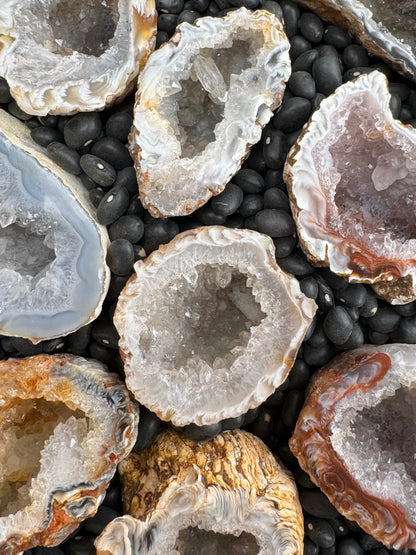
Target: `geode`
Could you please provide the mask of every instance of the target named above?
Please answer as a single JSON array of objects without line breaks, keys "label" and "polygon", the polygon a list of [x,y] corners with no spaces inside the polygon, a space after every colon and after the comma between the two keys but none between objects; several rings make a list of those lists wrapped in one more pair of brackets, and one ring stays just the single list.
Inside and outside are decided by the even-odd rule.
[{"label": "geode", "polygon": [[416,5],[415,0],[294,0],[298,3],[311,9],[319,14],[322,18],[336,23],[343,27],[347,28],[349,32],[371,52],[381,57],[396,69],[411,79],[416,81]]},{"label": "geode", "polygon": [[179,26],[172,39],[151,55],[139,79],[132,132],[130,138],[132,155],[135,159],[141,201],[154,217],[188,215],[202,205],[213,195],[220,193],[248,155],[250,146],[260,141],[262,128],[270,119],[273,109],[280,105],[286,82],[290,75],[289,43],[277,18],[269,12],[263,11],[250,12],[243,8],[228,13],[224,18],[203,17],[193,25],[186,23]]},{"label": "geode", "polygon": [[52,162],[43,149],[31,140],[29,128],[0,109],[0,334],[30,338],[33,342],[65,335],[86,324],[98,316],[108,287],[110,273],[105,261],[108,236],[104,227],[98,224],[93,213],[93,209],[85,199],[85,189],[77,178],[65,172]]},{"label": "geode", "polygon": [[154,47],[156,30],[155,0],[2,0],[0,19],[0,74],[8,80],[11,93],[22,110],[33,115],[60,114],[72,114],[79,111],[100,110],[125,96],[133,87],[138,73]]},{"label": "geode", "polygon": [[135,271],[120,295],[114,317],[114,323],[120,335],[119,347],[125,364],[126,384],[139,401],[161,417],[181,427],[192,422],[199,425],[212,424],[229,417],[235,417],[260,404],[285,380],[295,360],[297,351],[317,309],[315,303],[301,292],[297,280],[281,271],[276,264],[273,243],[269,237],[250,230],[229,229],[217,226],[209,226],[181,233],[168,244],[162,246],[145,260],[135,263]]},{"label": "geode", "polygon": [[317,373],[312,379],[290,445],[301,466],[324,492],[340,512],[350,519],[356,520],[362,528],[389,547],[399,550],[405,547],[416,549],[416,443],[415,438],[416,374],[416,345],[388,344],[383,346],[366,345],[361,348],[342,354]]},{"label": "geode", "polygon": [[416,129],[394,119],[389,107],[390,96],[384,75],[376,71],[339,87],[333,95],[322,101],[319,109],[313,115],[290,152],[285,166],[284,177],[288,185],[292,208],[303,250],[315,265],[329,266],[331,270],[353,282],[371,283],[379,295],[394,304],[403,304],[416,298],[416,237],[414,184],[416,177]]},{"label": "geode", "polygon": [[1,432],[0,465],[0,554],[13,555],[38,545],[52,546],[60,543],[86,518],[95,514],[118,463],[132,450],[137,434],[138,406],[129,399],[128,391],[116,375],[108,372],[105,366],[98,362],[70,355],[40,355],[21,360],[15,359],[0,362],[0,428]]},{"label": "geode", "polygon": [[126,555],[132,553],[139,555],[161,553],[165,555],[178,554],[255,555],[303,555],[303,518],[295,484],[291,475],[258,438],[246,432],[238,430],[222,433],[212,440],[197,444],[170,429],[162,433],[151,447],[139,454],[133,453],[119,465],[123,491],[123,503],[129,515],[113,520],[96,541],[98,555]]}]

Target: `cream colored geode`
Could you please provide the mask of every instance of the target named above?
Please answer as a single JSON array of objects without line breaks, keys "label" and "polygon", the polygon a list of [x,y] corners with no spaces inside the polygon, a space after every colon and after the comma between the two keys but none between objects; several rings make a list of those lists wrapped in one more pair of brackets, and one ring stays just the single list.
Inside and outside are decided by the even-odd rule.
[{"label": "cream colored geode", "polygon": [[126,383],[137,399],[164,420],[169,420],[179,427],[194,422],[199,425],[212,424],[225,418],[238,416],[259,405],[285,380],[295,360],[297,351],[317,309],[315,303],[301,292],[297,280],[280,270],[276,263],[273,243],[270,238],[257,232],[212,226],[184,232],[135,265],[135,271],[120,295],[114,318],[115,325],[120,335],[119,347],[125,363]]},{"label": "cream colored geode", "polygon": [[264,11],[251,12],[243,8],[229,13],[222,19],[209,17],[201,18],[193,25],[186,23],[179,26],[173,38],[151,55],[139,79],[132,133],[130,137],[131,151],[135,161],[142,203],[156,217],[177,216],[189,214],[205,203],[211,196],[220,193],[248,155],[250,146],[260,141],[262,129],[272,116],[272,110],[279,106],[290,74],[289,44],[279,20],[271,13]]},{"label": "cream colored geode", "polygon": [[95,543],[98,555],[144,555],[190,553],[226,553],[230,555],[303,555],[303,517],[294,480],[291,475],[258,438],[241,430],[224,432],[212,440],[196,444],[171,429],[161,434],[150,448],[139,454],[133,453],[118,466],[123,488],[123,503],[129,514],[110,523]]},{"label": "cream colored geode", "polygon": [[2,0],[0,15],[0,74],[8,81],[11,93],[23,111],[39,116],[49,114],[72,114],[76,112],[100,110],[125,96],[133,87],[138,73],[154,47],[156,30],[155,0]]}]

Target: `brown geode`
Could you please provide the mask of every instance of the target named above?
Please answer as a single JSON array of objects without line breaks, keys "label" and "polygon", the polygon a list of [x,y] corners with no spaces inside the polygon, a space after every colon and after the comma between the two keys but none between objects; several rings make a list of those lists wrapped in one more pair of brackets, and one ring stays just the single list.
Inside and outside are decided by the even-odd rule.
[{"label": "brown geode", "polygon": [[416,548],[416,464],[414,456],[416,451],[415,435],[416,373],[416,345],[389,344],[380,346],[366,345],[358,349],[344,353],[336,358],[313,377],[308,388],[305,403],[298,420],[294,434],[289,443],[301,466],[328,497],[338,510],[349,519],[356,520],[362,528],[389,547],[396,549]]}]

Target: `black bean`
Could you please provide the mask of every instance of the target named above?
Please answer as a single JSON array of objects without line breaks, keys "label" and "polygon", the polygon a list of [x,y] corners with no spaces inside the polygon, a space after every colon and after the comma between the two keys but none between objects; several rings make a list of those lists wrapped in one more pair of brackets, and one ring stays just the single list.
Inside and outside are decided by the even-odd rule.
[{"label": "black bean", "polygon": [[292,65],[292,72],[300,71],[304,71],[311,72],[314,61],[319,57],[319,53],[314,49],[311,49],[301,53],[296,59]]},{"label": "black bean", "polygon": [[289,390],[283,403],[282,410],[282,418],[283,422],[288,428],[292,429],[294,428],[304,401],[304,392],[296,389],[292,389],[294,390]]},{"label": "black bean", "polygon": [[367,319],[367,322],[373,330],[381,333],[388,334],[394,330],[398,324],[400,320],[400,316],[392,309],[388,307],[380,307],[376,313],[373,317]]},{"label": "black bean", "polygon": [[315,517],[329,519],[337,518],[339,514],[335,507],[330,502],[323,492],[316,488],[312,490],[306,491],[300,493],[300,501],[303,508],[306,512]]},{"label": "black bean", "polygon": [[318,108],[319,108],[320,104],[325,97],[322,93],[316,93],[316,94],[312,100],[311,103],[312,112],[313,111]]},{"label": "black bean", "polygon": [[100,343],[109,348],[118,349],[119,335],[115,327],[111,321],[101,318],[94,323],[92,330],[92,335],[96,341]]},{"label": "black bean", "polygon": [[315,274],[315,278],[318,284],[319,289],[318,290],[318,295],[316,301],[319,307],[323,312],[327,312],[329,310],[335,305],[335,301],[333,292],[331,288],[323,277],[319,274]]},{"label": "black bean", "polygon": [[139,217],[132,215],[126,215],[121,217],[113,223],[109,229],[109,234],[111,241],[122,238],[127,240],[132,243],[137,243],[142,237],[144,233],[144,226],[143,222]]},{"label": "black bean", "polygon": [[335,534],[339,537],[343,537],[348,535],[349,531],[342,517],[338,516],[337,517],[332,519],[328,519],[328,520],[330,524],[333,528],[335,532]]},{"label": "black bean", "polygon": [[178,25],[184,22],[186,22],[192,24],[201,15],[197,12],[192,10],[185,10],[178,16],[177,25]]},{"label": "black bean", "polygon": [[42,353],[42,346],[40,343],[35,345],[30,340],[16,337],[12,339],[12,344],[15,350],[18,351],[25,356],[30,356]]},{"label": "black bean", "polygon": [[302,277],[313,273],[314,269],[302,254],[296,252],[292,252],[291,254],[285,257],[277,259],[278,264],[282,270],[292,274],[301,278]]},{"label": "black bean", "polygon": [[221,421],[221,423],[222,431],[239,429],[243,426],[245,418],[245,415],[241,415],[239,416],[225,419]]},{"label": "black bean", "polygon": [[184,5],[185,9],[188,9],[197,11],[201,13],[205,12],[208,7],[210,0],[187,0]]},{"label": "black bean", "polygon": [[[305,99],[312,99],[316,93],[316,89],[315,82],[310,73],[306,71],[294,71],[291,76],[288,83],[290,90],[295,97],[301,97]],[[289,100],[293,102],[293,98]]]},{"label": "black bean", "polygon": [[303,293],[308,297],[314,300],[317,298],[318,293],[319,289],[318,284],[314,278],[315,277],[310,276],[303,278],[300,282],[300,288]]},{"label": "black bean", "polygon": [[33,116],[23,111],[18,105],[15,100],[12,100],[8,105],[8,110],[10,114],[19,119],[26,122],[26,121],[30,120]]},{"label": "black bean", "polygon": [[359,537],[358,540],[360,546],[363,550],[367,551],[378,548],[382,548],[383,544],[372,536],[371,535],[364,532],[361,532]]},{"label": "black bean", "polygon": [[290,57],[292,61],[296,61],[303,53],[309,51],[312,47],[311,43],[307,40],[301,35],[294,35],[290,40]]},{"label": "black bean", "polygon": [[373,344],[380,345],[386,343],[389,338],[389,334],[381,333],[370,329],[368,332],[369,341]]},{"label": "black bean", "polygon": [[310,370],[308,365],[301,359],[297,359],[294,364],[290,372],[288,377],[285,382],[286,389],[295,389],[305,387],[308,382],[310,374]]},{"label": "black bean", "polygon": [[278,456],[286,463],[289,465],[296,463],[297,461],[296,457],[293,454],[290,449],[287,441],[284,441],[280,440],[277,447]]},{"label": "black bean", "polygon": [[272,0],[261,0],[260,5],[261,3],[261,9],[267,10],[268,11],[272,13],[281,21],[283,20],[283,12],[280,6],[276,1]]},{"label": "black bean", "polygon": [[96,551],[94,546],[95,536],[86,535],[78,538],[78,536],[62,544],[64,550],[66,555],[95,555]]},{"label": "black bean", "polygon": [[405,105],[402,104],[398,118],[401,122],[405,123],[409,122],[412,118],[413,116],[411,111],[410,108]]},{"label": "black bean", "polygon": [[334,90],[342,84],[342,74],[339,59],[334,56],[326,55],[318,58],[314,63],[312,69],[312,75],[316,84],[317,91],[327,95],[333,94]]},{"label": "black bean", "polygon": [[277,209],[263,209],[257,213],[255,217],[257,226],[260,232],[268,235],[272,237],[283,237],[291,235],[295,233],[295,225],[292,217],[286,211]]},{"label": "black bean", "polygon": [[184,6],[184,0],[156,0],[156,8],[158,11],[178,14],[179,13],[183,10]]},{"label": "black bean", "polygon": [[97,513],[92,517],[87,519],[84,524],[84,530],[88,533],[98,535],[102,532],[109,522],[110,522],[121,515],[112,508],[103,505],[98,508]]},{"label": "black bean", "polygon": [[57,128],[59,119],[59,116],[49,114],[45,116],[39,116],[38,119],[41,124],[46,127],[53,128]]},{"label": "black bean", "polygon": [[274,427],[274,422],[272,414],[270,410],[266,407],[261,406],[257,416],[253,423],[249,426],[248,430],[255,435],[262,439],[268,438]]},{"label": "black bean", "polygon": [[245,413],[244,418],[244,425],[248,425],[255,421],[255,420],[257,417],[259,411],[259,407],[257,407],[252,409],[251,409]]},{"label": "black bean", "polygon": [[[121,492],[121,488],[117,473],[116,476],[112,479],[108,488],[107,489],[105,497],[103,503],[104,506],[112,508],[118,512],[122,511]],[[140,409],[140,420],[142,413],[142,409]]]},{"label": "black bean", "polygon": [[92,154],[105,160],[117,170],[134,165],[127,148],[119,140],[113,137],[104,137],[96,142],[91,149]]},{"label": "black bean", "polygon": [[371,317],[375,315],[378,309],[378,302],[376,297],[375,294],[368,290],[367,289],[366,299],[363,305],[359,308],[360,316],[367,317]]},{"label": "black bean", "polygon": [[175,14],[163,13],[158,16],[158,30],[163,31],[167,33],[169,37],[174,34],[177,24],[177,20],[178,16]]},{"label": "black bean", "polygon": [[341,306],[333,306],[328,312],[324,319],[323,328],[328,338],[336,345],[340,345],[345,343],[351,335],[353,327],[353,323],[347,311]]},{"label": "black bean", "polygon": [[212,0],[208,6],[206,10],[205,16],[206,15],[215,17],[219,15],[220,11],[220,10],[215,1],[216,0]]},{"label": "black bean", "polygon": [[243,228],[244,226],[244,217],[239,214],[233,214],[227,218],[223,225],[230,228]]},{"label": "black bean", "polygon": [[112,185],[116,178],[116,172],[112,166],[109,163],[102,159],[90,154],[84,154],[80,159],[80,164],[85,173],[96,183],[104,187],[108,187]]},{"label": "black bean", "polygon": [[397,119],[400,113],[401,107],[401,100],[399,96],[394,94],[392,94],[390,100],[389,106],[391,111],[394,118]]},{"label": "black bean", "polygon": [[129,112],[125,111],[121,111],[113,114],[109,117],[106,123],[105,128],[106,135],[117,139],[124,143],[127,141],[131,128],[133,120],[132,116]]},{"label": "black bean", "polygon": [[211,200],[211,207],[213,211],[217,214],[221,216],[228,216],[232,214],[237,211],[243,200],[244,194],[241,188],[237,185],[233,183],[228,183],[225,188],[223,192],[218,195]]},{"label": "black bean", "polygon": [[109,247],[108,246],[106,261],[111,271],[116,275],[123,276],[127,275],[131,272],[134,262],[134,252],[132,244],[125,239],[117,239],[112,241]]},{"label": "black bean", "polygon": [[280,4],[283,14],[284,26],[285,32],[288,38],[289,38],[296,34],[298,26],[298,21],[300,16],[300,12],[298,7],[295,3],[290,0],[283,0]]},{"label": "black bean", "polygon": [[247,161],[247,166],[251,169],[261,174],[267,171],[268,167],[266,163],[263,151],[263,143],[258,143],[252,147],[250,156]]},{"label": "black bean", "polygon": [[31,136],[34,141],[43,147],[47,147],[50,143],[55,142],[63,142],[63,136],[61,132],[57,129],[39,126],[31,130]]},{"label": "black bean", "polygon": [[31,130],[37,128],[41,126],[41,124],[37,120],[36,118],[33,118],[26,120],[24,123],[27,128]]},{"label": "black bean", "polygon": [[130,199],[129,193],[125,187],[118,187],[116,188],[112,188],[102,199],[97,209],[97,219],[100,224],[109,225],[116,221],[126,210],[129,205]]},{"label": "black bean", "polygon": [[328,339],[323,329],[321,320],[316,325],[314,330],[310,337],[308,344],[313,346],[318,347],[324,346],[328,344]]},{"label": "black bean", "polygon": [[390,94],[394,94],[400,97],[401,101],[405,102],[408,98],[410,94],[410,90],[409,86],[404,83],[396,82],[389,82],[388,86]]},{"label": "black bean", "polygon": [[76,150],[96,140],[100,137],[102,130],[101,118],[97,112],[82,112],[70,118],[65,125],[63,132],[65,141],[68,146]]},{"label": "black bean", "polygon": [[225,223],[226,217],[225,215],[221,215],[214,211],[210,204],[206,204],[194,213],[198,220],[205,225],[222,225]]},{"label": "black bean", "polygon": [[137,194],[138,190],[137,178],[135,170],[133,166],[130,166],[118,171],[116,179],[114,183],[114,187],[125,187],[131,195]]},{"label": "black bean", "polygon": [[276,238],[273,240],[275,247],[275,256],[279,259],[283,259],[288,256],[292,253],[297,243],[297,239],[291,235],[287,237]]},{"label": "black bean", "polygon": [[372,550],[368,552],[368,555],[389,555],[389,551],[385,548],[377,548],[379,549]]},{"label": "black bean", "polygon": [[211,439],[220,433],[222,428],[220,422],[211,425],[199,426],[195,425],[197,424],[192,423],[184,427],[183,431],[186,437],[194,441],[205,441]]},{"label": "black bean", "polygon": [[266,189],[273,187],[277,187],[286,192],[287,192],[286,185],[283,179],[283,170],[281,169],[277,170],[269,169],[266,173],[264,178],[264,182]]},{"label": "black bean", "polygon": [[144,235],[141,241],[141,243],[147,254],[149,254],[161,244],[167,243],[180,231],[177,223],[169,218],[165,220],[157,220],[146,226]]},{"label": "black bean", "polygon": [[337,555],[364,555],[364,551],[358,542],[353,538],[349,537],[347,538],[342,538],[339,543],[337,549]]},{"label": "black bean", "polygon": [[265,182],[263,177],[257,172],[251,169],[241,169],[235,176],[233,180],[244,192],[254,194],[259,193],[263,190],[265,186]]},{"label": "black bean", "polygon": [[357,322],[353,324],[352,333],[346,342],[338,346],[342,349],[353,349],[362,346],[365,340],[364,333],[359,323]]},{"label": "black bean", "polygon": [[68,336],[71,351],[72,351],[78,354],[78,351],[83,351],[87,347],[91,337],[92,324],[87,325],[82,327]]},{"label": "black bean", "polygon": [[268,167],[272,169],[278,169],[282,167],[285,161],[288,150],[287,144],[285,140],[285,137],[282,131],[270,127],[264,132],[263,149],[264,160]]},{"label": "black bean", "polygon": [[355,44],[351,44],[345,48],[342,57],[344,65],[348,68],[361,67],[367,67],[370,63],[370,59],[368,53],[366,49],[360,45]]},{"label": "black bean", "polygon": [[[34,549],[34,555],[64,555],[64,552],[58,547],[47,547],[39,546]],[[32,553],[32,551],[25,551],[24,550],[23,555],[30,553]]]},{"label": "black bean", "polygon": [[412,316],[414,317],[402,318],[398,326],[390,335],[391,339],[396,342],[403,343],[407,343],[416,344],[416,316]]},{"label": "black bean", "polygon": [[334,545],[336,538],[335,533],[333,529],[327,521],[318,518],[309,516],[305,518],[305,532],[309,538],[317,544],[321,548],[328,548]]},{"label": "black bean", "polygon": [[294,475],[296,479],[296,482],[304,488],[313,489],[317,488],[316,487],[316,486],[311,480],[308,474],[299,467],[293,470]]},{"label": "black bean", "polygon": [[89,353],[89,357],[96,359],[110,367],[114,365],[115,363],[116,350],[105,347],[104,345],[95,341],[90,341],[88,348]]},{"label": "black bean", "polygon": [[54,339],[42,341],[41,346],[42,344],[42,352],[47,354],[54,353],[64,348],[66,344],[65,339],[61,338],[56,338]]},{"label": "black bean", "polygon": [[304,555],[318,555],[319,551],[319,547],[309,538],[305,538],[304,545],[304,552],[303,550]]},{"label": "black bean", "polygon": [[345,289],[350,283],[342,277],[334,273],[328,269],[325,268],[320,270],[320,274],[324,279],[327,284],[333,289],[337,291]]},{"label": "black bean", "polygon": [[248,216],[253,216],[263,209],[264,203],[264,199],[261,195],[255,194],[249,194],[244,196],[243,200],[238,210],[241,215],[245,218],[250,217]]},{"label": "black bean", "polygon": [[139,452],[147,448],[151,444],[158,433],[161,427],[161,422],[157,415],[147,409],[146,407],[142,406],[140,409],[140,419],[138,427],[138,433],[137,440],[134,447],[134,452]]},{"label": "black bean", "polygon": [[169,39],[169,34],[164,31],[158,31],[156,35],[156,48],[159,48],[162,44],[166,43]]},{"label": "black bean", "polygon": [[351,44],[351,38],[349,34],[345,30],[340,27],[336,25],[329,25],[324,32],[323,38],[324,42],[335,47],[340,50],[343,50]]},{"label": "black bean", "polygon": [[[140,200],[139,194],[135,194],[132,198],[129,204],[129,206],[126,212],[127,214],[132,215],[136,215],[142,218],[146,215],[146,212]],[[117,184],[117,179],[116,182]]]},{"label": "black bean", "polygon": [[353,67],[344,72],[343,77],[343,81],[346,82],[355,79],[361,75],[370,74],[373,70],[373,68],[369,67]]},{"label": "black bean", "polygon": [[337,298],[348,305],[354,307],[362,307],[365,303],[367,296],[367,290],[365,286],[361,284],[350,284],[337,294]]},{"label": "black bean", "polygon": [[80,157],[78,153],[73,149],[62,143],[54,141],[47,146],[47,150],[50,158],[67,172],[75,175],[79,175],[82,173],[82,169],[80,165]]},{"label": "black bean", "polygon": [[10,93],[10,89],[8,84],[5,78],[1,77],[0,78],[0,103],[3,104],[7,104],[11,102],[12,101],[12,97]]},{"label": "black bean", "polygon": [[328,341],[325,345],[318,347],[313,345],[308,342],[304,345],[303,354],[303,358],[308,365],[313,366],[321,366],[329,362],[334,355],[335,352],[334,349]]},{"label": "black bean", "polygon": [[322,39],[324,31],[324,27],[322,22],[320,18],[316,15],[312,13],[306,12],[300,16],[299,23],[299,28],[302,34],[306,39],[312,43],[319,43]]},{"label": "black bean", "polygon": [[320,547],[319,554],[322,555],[337,555],[337,551],[336,544],[335,544],[327,548]]},{"label": "black bean", "polygon": [[265,191],[264,198],[264,208],[272,208],[285,210],[290,211],[290,206],[289,199],[286,193],[277,187],[271,187]]},{"label": "black bean", "polygon": [[97,208],[105,195],[105,192],[99,187],[89,190],[88,196],[89,194],[89,199],[95,208]]},{"label": "black bean", "polygon": [[402,305],[394,305],[393,308],[399,315],[406,317],[416,314],[416,301],[412,301],[412,302]]},{"label": "black bean", "polygon": [[[272,122],[275,128],[284,132],[289,133],[302,127],[308,119],[311,111],[311,105],[310,101],[299,96],[288,99],[277,113],[273,117]],[[305,72],[297,72],[300,73],[304,73],[310,75]]]}]

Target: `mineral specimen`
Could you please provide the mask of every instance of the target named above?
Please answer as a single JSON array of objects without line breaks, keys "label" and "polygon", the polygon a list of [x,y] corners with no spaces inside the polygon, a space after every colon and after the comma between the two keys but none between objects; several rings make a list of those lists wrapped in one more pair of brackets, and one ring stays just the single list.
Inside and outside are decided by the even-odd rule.
[{"label": "mineral specimen", "polygon": [[154,46],[154,38],[156,31],[155,0],[2,0],[0,19],[0,74],[6,78],[10,86],[11,92],[21,109],[30,114],[41,115],[50,114],[70,114],[80,111],[99,110],[124,97],[133,87],[138,73]]},{"label": "mineral specimen", "polygon": [[326,494],[339,511],[348,518],[356,520],[362,528],[389,547],[399,550],[405,547],[416,549],[416,452],[415,431],[416,381],[416,345],[389,344],[379,346],[367,345],[353,351],[343,353],[314,376],[308,390],[305,403],[298,420],[290,446],[303,468]]},{"label": "mineral specimen", "polygon": [[0,334],[25,337],[35,342],[68,334],[96,318],[99,313],[108,287],[109,273],[105,260],[108,237],[105,228],[97,223],[91,209],[83,198],[83,185],[77,178],[66,173],[51,161],[44,150],[32,141],[27,127],[4,111],[0,112]]},{"label": "mineral specimen", "polygon": [[416,176],[416,130],[394,119],[389,108],[390,97],[385,76],[376,71],[343,85],[331,96],[322,102],[319,110],[315,112],[288,156],[284,174],[289,189],[292,207],[302,247],[313,263],[328,266],[334,272],[354,282],[371,283],[378,294],[394,304],[403,304],[416,298],[416,241],[414,184]]},{"label": "mineral specimen", "polygon": [[344,27],[370,51],[383,58],[396,69],[416,81],[416,5],[415,0],[296,0],[295,1],[317,12],[322,18],[335,22]]},{"label": "mineral specimen", "polygon": [[272,112],[281,102],[285,85],[290,75],[289,45],[280,22],[274,15],[265,11],[250,12],[243,8],[229,13],[222,19],[207,17],[199,19],[194,25],[183,23],[169,42],[152,54],[140,77],[135,108],[133,129],[130,138],[132,155],[134,156],[142,202],[154,216],[186,215],[200,207],[213,195],[220,193],[248,155],[250,146],[259,141],[263,127],[270,119]]},{"label": "mineral specimen", "polygon": [[42,355],[24,359],[12,359],[0,362],[0,382],[1,394],[0,417],[1,442],[0,455],[0,554],[13,555],[38,545],[52,546],[60,543],[86,518],[93,515],[104,497],[105,491],[117,465],[132,449],[137,435],[138,410],[129,397],[128,392],[115,374],[110,374],[101,363],[70,355]]},{"label": "mineral specimen", "polygon": [[297,280],[281,271],[276,264],[272,239],[256,232],[212,226],[184,232],[142,261],[135,263],[136,274],[132,276],[120,295],[114,321],[120,335],[120,350],[125,363],[126,383],[137,399],[165,420],[171,420],[175,425],[182,426],[192,422],[199,425],[212,424],[225,418],[237,416],[260,404],[285,380],[296,358],[296,354],[316,310],[316,304],[301,293]]},{"label": "mineral specimen", "polygon": [[123,489],[123,502],[129,515],[119,518],[110,523],[96,542],[98,555],[148,555],[156,553],[186,555],[243,555],[303,555],[303,517],[294,482],[290,474],[258,438],[240,430],[225,432],[210,441],[195,443],[170,430],[161,434],[153,445],[140,454],[134,453],[119,465]]}]

